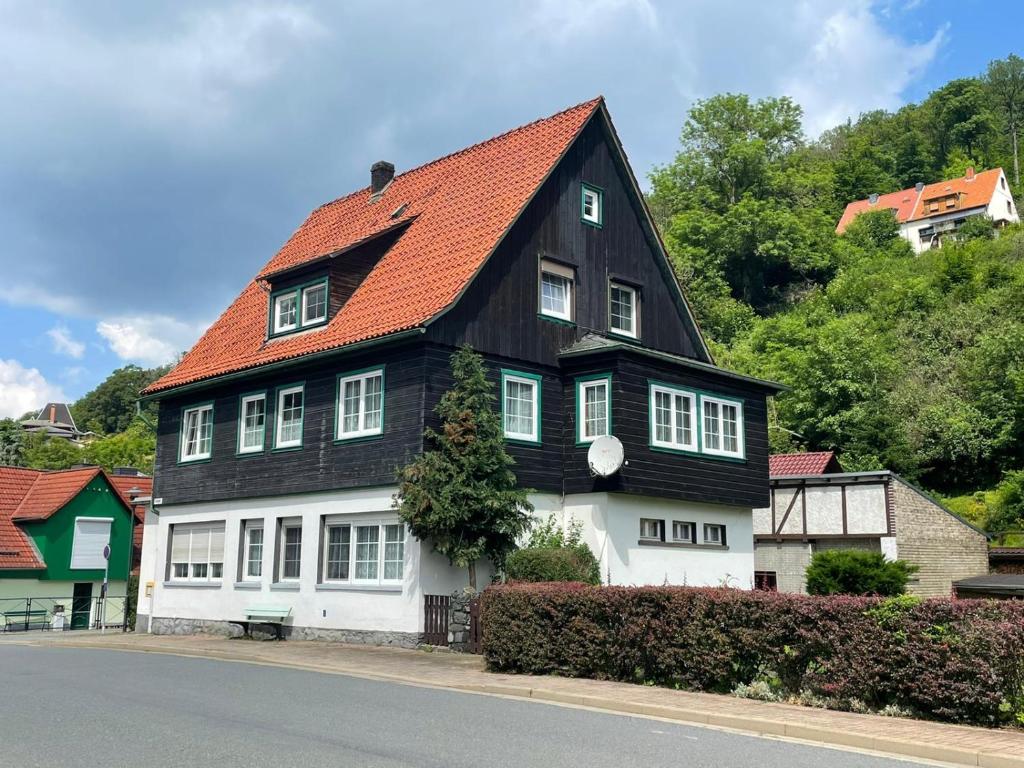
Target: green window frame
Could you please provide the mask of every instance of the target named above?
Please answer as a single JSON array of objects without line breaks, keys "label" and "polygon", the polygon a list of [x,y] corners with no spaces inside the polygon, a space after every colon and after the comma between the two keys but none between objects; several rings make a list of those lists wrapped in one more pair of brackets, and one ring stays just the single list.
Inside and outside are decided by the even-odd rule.
[{"label": "green window frame", "polygon": [[[273,451],[302,449],[303,444],[305,401],[304,382],[278,387],[275,394]],[[298,438],[282,440],[281,436],[286,426],[284,422],[285,412],[284,405],[286,398],[296,394],[301,395],[301,401],[298,407]],[[295,407],[293,398],[288,410],[294,411]]]},{"label": "green window frame", "polygon": [[[295,286],[272,292],[269,298],[269,338],[285,335],[309,328],[325,324],[328,318],[330,297],[328,277],[324,277]],[[318,313],[313,319],[307,319],[307,311],[312,307],[322,307],[322,314]],[[313,302],[313,297],[318,296],[322,293],[322,297]],[[289,318],[284,323],[281,318]]]},{"label": "green window frame", "polygon": [[[587,445],[599,437],[612,434],[612,377],[611,372],[583,377],[577,377],[576,382],[576,417],[577,445]],[[587,404],[588,394],[591,390],[598,391],[601,387],[604,391],[604,414],[596,413],[592,416],[587,415]],[[588,428],[588,423],[595,423],[595,429],[592,433]],[[598,426],[603,420],[604,427],[602,432]],[[595,406],[601,401],[595,398]]]},{"label": "green window frame", "polygon": [[[257,392],[243,393],[239,398],[238,436],[236,448],[237,455],[250,455],[264,452],[266,440],[266,429],[268,413],[266,390]],[[254,419],[261,422],[251,431],[253,435],[258,434],[258,443],[247,444],[247,438],[250,433],[249,420],[250,414],[248,406],[262,404],[262,413],[255,407],[252,415]]]},{"label": "green window frame", "polygon": [[[746,462],[744,406],[742,399],[720,395],[716,393],[650,379],[648,385],[649,448],[655,451],[690,454],[723,461]],[[681,419],[679,409],[680,404],[689,414],[689,419]],[[690,428],[688,436],[685,429],[688,421]]]},{"label": "green window frame", "polygon": [[[503,435],[508,442],[530,443],[537,444],[541,443],[542,386],[543,382],[542,376],[509,369],[501,369],[501,412]],[[530,390],[529,411],[528,415],[521,412],[524,388]],[[513,399],[518,403],[514,408],[509,408]],[[516,396],[510,399],[510,388]],[[528,418],[528,429],[522,428]]]},{"label": "green window frame", "polygon": [[335,442],[379,436],[383,434],[384,426],[386,393],[385,384],[385,371],[383,366],[370,368],[338,374],[336,385],[336,399]]},{"label": "green window frame", "polygon": [[599,228],[603,227],[603,188],[584,182],[581,185],[581,203],[580,216],[583,223]]},{"label": "green window frame", "polygon": [[[178,463],[188,463],[208,461],[212,458],[214,422],[214,401],[210,401],[182,407],[179,431]],[[194,422],[192,417],[195,413]]]}]

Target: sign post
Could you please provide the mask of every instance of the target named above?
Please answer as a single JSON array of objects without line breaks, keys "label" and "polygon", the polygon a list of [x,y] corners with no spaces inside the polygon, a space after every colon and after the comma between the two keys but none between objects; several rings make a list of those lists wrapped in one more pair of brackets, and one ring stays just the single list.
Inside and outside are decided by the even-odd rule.
[{"label": "sign post", "polygon": [[109,559],[111,552],[109,541],[104,547],[102,554],[105,562],[103,583],[101,589],[101,615],[100,619],[101,625],[101,633],[105,633],[106,617],[106,598],[108,589]]}]

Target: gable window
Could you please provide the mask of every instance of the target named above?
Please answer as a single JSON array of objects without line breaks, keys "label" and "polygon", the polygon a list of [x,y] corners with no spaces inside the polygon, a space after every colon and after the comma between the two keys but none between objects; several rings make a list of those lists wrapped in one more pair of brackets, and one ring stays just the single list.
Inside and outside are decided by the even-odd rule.
[{"label": "gable window", "polygon": [[540,442],[540,404],[542,380],[540,376],[512,371],[502,370],[502,407],[503,429],[506,438],[532,442]]},{"label": "gable window", "polygon": [[404,524],[394,521],[362,520],[355,522],[327,518],[324,526],[322,582],[330,583],[335,582],[368,585],[385,585],[401,583],[404,573],[405,543],[406,530]]},{"label": "gable window", "polygon": [[302,322],[303,326],[315,324],[325,321],[327,316],[327,283],[324,282],[302,289]]},{"label": "gable window", "polygon": [[274,446],[279,449],[284,448],[300,447],[302,443],[304,385],[296,385],[290,387],[279,389],[277,395],[277,408]]},{"label": "gable window", "polygon": [[329,299],[328,280],[324,277],[313,282],[274,292],[272,298],[271,335],[287,333],[324,323],[327,319]]},{"label": "gable window", "polygon": [[381,434],[383,430],[383,387],[384,373],[382,368],[375,370],[340,376],[338,380],[338,393],[336,439],[346,439]]},{"label": "gable window", "polygon": [[264,528],[262,520],[248,520],[243,522],[243,539],[242,543],[243,549],[242,581],[258,580],[262,575],[262,566],[264,543]]},{"label": "gable window", "polygon": [[581,219],[586,223],[600,227],[603,222],[603,192],[599,188],[586,184],[582,184],[581,207]]},{"label": "gable window", "polygon": [[94,569],[101,570],[105,568],[107,563],[103,555],[104,549],[110,542],[112,518],[79,517],[74,519],[74,527],[72,547],[69,569]]},{"label": "gable window", "polygon": [[640,518],[640,539],[652,541],[664,541],[664,521],[657,519],[650,519]]},{"label": "gable window", "polygon": [[598,437],[610,434],[611,420],[611,410],[610,375],[605,375],[599,378],[584,380],[577,380],[577,438],[580,443],[591,442]]},{"label": "gable window", "polygon": [[617,334],[634,338],[638,337],[638,318],[637,293],[634,288],[621,284],[612,282],[610,286],[609,325],[610,331]]},{"label": "gable window", "polygon": [[173,525],[171,529],[170,564],[170,576],[172,581],[206,582],[220,580],[223,575],[223,557],[225,524],[221,522],[186,525]]},{"label": "gable window", "polygon": [[705,523],[703,527],[704,535],[704,543],[708,545],[725,546],[726,542],[726,530],[724,525],[716,524],[709,524]]},{"label": "gable window", "polygon": [[208,403],[183,409],[179,460],[183,462],[207,459],[211,458],[212,448],[213,418],[213,403]]},{"label": "gable window", "polygon": [[294,330],[298,327],[297,316],[297,295],[294,291],[274,297],[274,320],[273,329],[275,334],[282,333]]},{"label": "gable window", "polygon": [[1007,213],[1012,215],[1013,210],[1011,201],[1006,201],[1006,203]]},{"label": "gable window", "polygon": [[649,391],[651,442],[653,446],[678,450],[697,451],[696,406],[696,395],[691,392],[660,384],[650,383]]},{"label": "gable window", "polygon": [[692,544],[696,542],[696,525],[692,522],[674,521],[672,529],[673,533],[672,537],[674,542],[683,543],[688,543]]},{"label": "gable window", "polygon": [[542,259],[541,264],[540,293],[540,311],[542,315],[571,322],[573,317],[573,293],[574,273],[571,268]]},{"label": "gable window", "polygon": [[741,402],[702,395],[701,404],[703,414],[702,449],[705,453],[727,457],[742,458],[744,454],[742,408]]},{"label": "gable window", "polygon": [[261,452],[264,448],[264,442],[266,422],[266,393],[241,396],[240,402],[238,454]]},{"label": "gable window", "polygon": [[301,570],[302,529],[301,521],[296,520],[282,523],[280,528],[279,547],[279,555],[280,569],[278,575],[280,581],[296,580],[300,578]]}]

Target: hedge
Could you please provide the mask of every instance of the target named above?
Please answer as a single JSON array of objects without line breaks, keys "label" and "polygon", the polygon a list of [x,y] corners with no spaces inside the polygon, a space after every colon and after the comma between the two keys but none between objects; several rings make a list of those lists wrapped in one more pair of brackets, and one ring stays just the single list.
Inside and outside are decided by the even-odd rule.
[{"label": "hedge", "polygon": [[830,707],[863,711],[900,711],[946,721],[992,725],[1024,719],[1024,602],[831,596],[818,597],[735,590],[670,587],[600,587],[561,583],[557,584],[510,584],[488,588],[482,602],[485,656],[489,669],[505,672],[560,675],[635,682],[693,690],[726,693],[754,683],[775,693],[779,699],[798,698]]},{"label": "hedge", "polygon": [[533,582],[568,582],[577,581],[595,585],[600,583],[600,567],[589,548],[584,545],[580,547],[561,547],[557,548],[531,547],[518,550],[508,556],[505,563],[506,576],[510,581]]}]

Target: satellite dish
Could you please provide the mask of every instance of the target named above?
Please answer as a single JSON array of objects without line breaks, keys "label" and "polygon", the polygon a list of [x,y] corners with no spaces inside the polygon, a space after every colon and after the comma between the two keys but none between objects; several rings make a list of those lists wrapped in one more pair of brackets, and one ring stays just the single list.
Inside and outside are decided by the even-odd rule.
[{"label": "satellite dish", "polygon": [[603,477],[611,476],[621,468],[624,462],[624,449],[619,439],[613,436],[601,436],[594,440],[588,451],[588,464],[593,474]]}]

